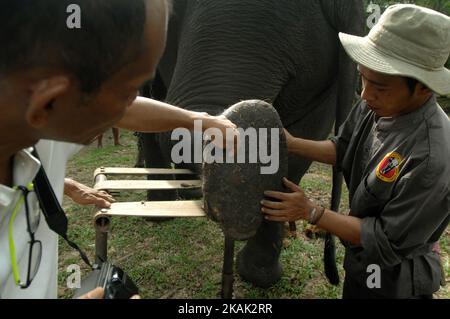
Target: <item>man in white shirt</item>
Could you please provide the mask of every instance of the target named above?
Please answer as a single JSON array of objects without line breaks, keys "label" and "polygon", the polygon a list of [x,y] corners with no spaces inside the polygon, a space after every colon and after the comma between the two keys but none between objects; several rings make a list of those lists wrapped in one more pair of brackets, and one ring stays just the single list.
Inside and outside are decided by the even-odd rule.
[{"label": "man in white shirt", "polygon": [[[56,298],[57,289],[58,253],[58,235],[49,229],[42,215],[35,236],[42,244],[42,255],[39,268],[29,288],[23,290],[14,282],[14,276],[10,276],[12,269],[10,252],[9,229],[10,214],[4,211],[16,201],[17,191],[4,185],[0,185],[0,209],[1,213],[0,228],[0,298]],[[79,148],[74,144],[44,140],[40,140],[36,147],[41,157],[42,164],[48,173],[48,176],[57,197],[60,202],[62,201],[64,182],[65,167],[68,159]],[[18,265],[21,271],[20,278],[23,279],[28,265],[27,253],[29,236],[24,236],[24,231],[27,227],[26,222],[25,208],[22,204],[13,223],[12,233]],[[17,152],[13,161],[13,185],[25,185],[33,179],[40,167],[39,161],[31,155],[29,148]],[[34,196],[29,201],[29,208],[37,208],[38,203],[30,201]]]},{"label": "man in white shirt", "polygon": [[[167,3],[163,0],[78,0],[82,21],[81,28],[70,28],[68,22],[67,1],[56,0],[36,1],[11,0],[0,3],[0,40],[3,46],[0,55],[0,298],[57,298],[57,235],[48,229],[33,192],[31,184],[41,164],[27,148],[37,143],[37,150],[57,197],[61,202],[63,192],[65,164],[74,147],[66,142],[87,144],[96,136],[112,126],[138,131],[158,132],[183,127],[190,129],[194,128],[194,120],[202,120],[203,128],[216,127],[223,131],[236,127],[223,117],[214,117],[206,114],[187,111],[153,100],[141,98],[136,99],[137,91],[143,83],[154,76],[155,70],[164,48],[168,16]],[[41,141],[45,139],[62,141],[58,142]]]}]

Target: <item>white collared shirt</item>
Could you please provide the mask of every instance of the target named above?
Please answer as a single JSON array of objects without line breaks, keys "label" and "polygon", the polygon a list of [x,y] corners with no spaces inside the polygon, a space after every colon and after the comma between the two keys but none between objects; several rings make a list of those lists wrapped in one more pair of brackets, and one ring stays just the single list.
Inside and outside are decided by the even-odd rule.
[{"label": "white collared shirt", "polygon": [[[20,197],[21,192],[0,184],[0,298],[9,299],[18,299],[31,298],[35,299],[46,298],[57,298],[58,245],[58,235],[49,229],[42,214],[34,239],[41,241],[42,245],[42,255],[40,265],[36,275],[28,289],[22,289],[16,285],[12,272],[8,234],[8,227],[13,209]],[[61,142],[41,140],[36,147],[41,160],[57,198],[61,203],[63,195],[66,163],[70,156],[80,149],[79,145]],[[30,154],[29,148],[16,153],[13,162],[13,186],[26,185],[33,181],[40,167],[40,162]],[[27,258],[29,235],[27,231],[25,209],[23,203],[17,213],[13,227],[13,236],[17,263],[20,270],[26,269],[28,262]],[[30,209],[38,209],[37,203],[30,203]],[[24,281],[27,278],[20,278]]]}]

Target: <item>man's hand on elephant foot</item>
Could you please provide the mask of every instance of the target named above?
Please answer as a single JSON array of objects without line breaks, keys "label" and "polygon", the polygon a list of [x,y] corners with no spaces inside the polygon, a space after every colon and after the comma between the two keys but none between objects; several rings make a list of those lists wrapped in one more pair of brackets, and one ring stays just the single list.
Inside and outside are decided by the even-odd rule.
[{"label": "man's hand on elephant foot", "polygon": [[240,140],[240,135],[236,125],[223,115],[215,116],[208,115],[207,113],[199,113],[203,122],[202,123],[206,133],[208,139],[212,141],[216,146],[220,148],[225,149],[233,156],[239,146]]}]

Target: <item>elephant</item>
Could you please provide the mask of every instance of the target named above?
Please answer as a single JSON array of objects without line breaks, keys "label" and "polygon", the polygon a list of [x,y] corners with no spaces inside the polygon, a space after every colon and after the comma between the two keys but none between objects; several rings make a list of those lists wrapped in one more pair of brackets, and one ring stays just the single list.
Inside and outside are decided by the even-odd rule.
[{"label": "elephant", "polygon": [[[357,75],[356,66],[346,55],[338,39],[338,32],[360,35],[364,32],[363,2],[358,0],[175,0],[172,5],[165,51],[160,61],[156,77],[152,83],[150,95],[189,110],[207,112],[213,115],[221,114],[227,107],[243,100],[262,100],[274,106],[283,125],[292,135],[315,140],[326,139],[335,123],[335,131],[345,119],[352,105]],[[261,287],[269,287],[281,279],[282,269],[279,260],[282,243],[283,224],[263,221],[255,235],[250,238],[237,256],[237,271],[243,279]],[[174,143],[170,133],[140,134],[146,167],[171,167],[171,149]],[[298,183],[311,164],[310,160],[288,157],[288,179]],[[338,210],[342,177],[334,171],[332,209]],[[325,243],[325,263],[334,260],[334,238],[328,234]],[[152,200],[168,200],[178,194],[165,192],[148,194]],[[338,281],[336,266],[326,268],[327,276],[335,285]],[[180,166],[190,168],[201,175],[201,165],[186,165]]]}]

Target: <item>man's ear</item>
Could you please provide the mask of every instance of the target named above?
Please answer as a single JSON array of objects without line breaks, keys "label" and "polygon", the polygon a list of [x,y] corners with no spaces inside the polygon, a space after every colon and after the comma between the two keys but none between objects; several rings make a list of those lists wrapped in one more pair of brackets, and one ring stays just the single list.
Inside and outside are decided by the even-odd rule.
[{"label": "man's ear", "polygon": [[434,92],[426,86],[420,82],[416,85],[416,90],[420,96],[425,97],[429,96]]},{"label": "man's ear", "polygon": [[64,76],[53,76],[35,82],[30,88],[31,92],[28,106],[26,114],[26,119],[30,126],[36,128],[40,128],[47,125],[49,116],[52,109],[52,104],[55,99],[68,91],[70,83],[69,77]]}]

